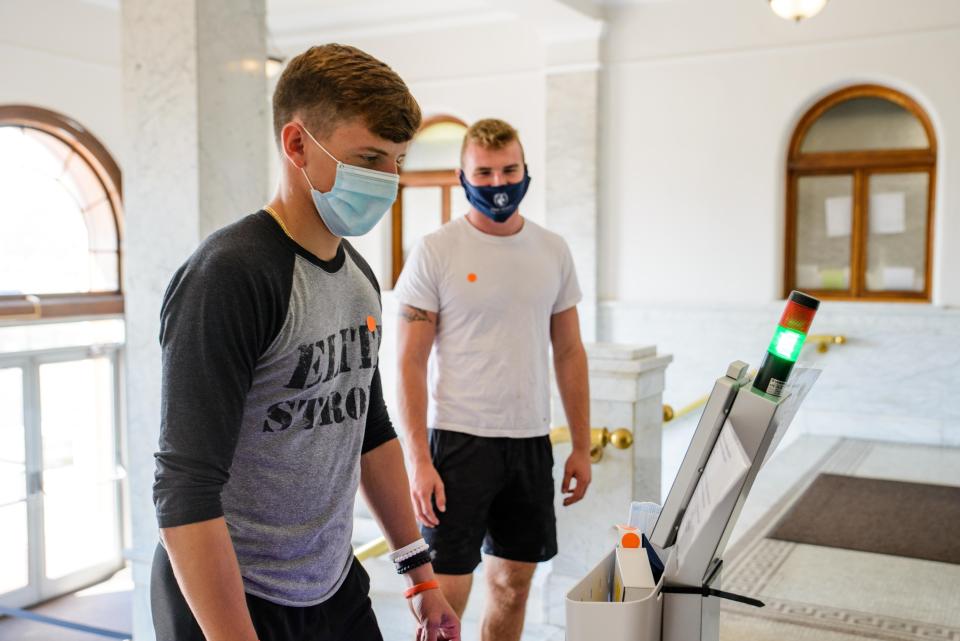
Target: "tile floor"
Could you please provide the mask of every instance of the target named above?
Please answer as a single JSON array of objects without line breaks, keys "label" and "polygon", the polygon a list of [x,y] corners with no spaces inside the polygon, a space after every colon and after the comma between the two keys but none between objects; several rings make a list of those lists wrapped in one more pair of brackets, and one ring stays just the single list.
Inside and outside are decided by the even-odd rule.
[{"label": "tile floor", "polygon": [[[807,474],[840,443],[840,437],[803,434],[787,436],[774,457],[762,471],[744,508],[730,544],[731,548]],[[892,443],[871,446],[868,456],[858,461],[857,474],[915,481],[960,485],[960,449],[938,448]],[[127,572],[122,572],[108,582],[41,606],[38,612],[79,622],[122,630],[130,630],[130,581]],[[383,561],[369,565],[375,588],[372,596],[386,641],[408,640],[413,638],[413,620],[400,593],[402,584]],[[20,620],[2,619],[0,623],[0,641],[97,641],[99,637]],[[695,421],[690,420],[668,427],[664,434],[664,487],[666,492],[695,427]],[[528,624],[523,635],[523,641],[545,641],[563,638],[561,629],[543,623],[541,600],[533,596],[528,608]],[[474,594],[464,618],[464,639],[477,639],[484,598],[482,580],[478,577]],[[539,571],[534,582],[540,586],[546,572]],[[798,629],[796,638],[813,638],[802,631]],[[770,622],[771,631],[780,627]],[[735,624],[736,615],[732,615],[730,621]],[[735,630],[734,624],[724,629]]]}]

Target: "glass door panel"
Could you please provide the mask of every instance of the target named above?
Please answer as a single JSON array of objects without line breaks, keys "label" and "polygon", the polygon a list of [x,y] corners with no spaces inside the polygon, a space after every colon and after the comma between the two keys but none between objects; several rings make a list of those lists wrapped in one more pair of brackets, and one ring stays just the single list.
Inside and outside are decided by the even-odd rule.
[{"label": "glass door panel", "polygon": [[405,187],[402,192],[402,220],[403,262],[407,257],[414,246],[421,238],[440,227],[442,220],[443,195],[441,186],[431,186],[427,187]]},{"label": "glass door panel", "polygon": [[469,210],[470,206],[466,198],[464,189],[460,186],[455,186],[451,188],[451,201],[452,199],[451,209],[452,213],[451,220],[455,220],[460,217],[464,216]]},{"label": "glass door panel", "polygon": [[869,291],[924,292],[926,284],[928,204],[929,174],[925,172],[908,173],[877,173],[869,176],[869,199],[867,205],[867,215],[868,225],[866,286]]},{"label": "glass door panel", "polygon": [[0,596],[27,587],[29,583],[29,537],[25,430],[23,406],[23,374],[20,368],[0,368]]},{"label": "glass door panel", "polygon": [[817,175],[797,177],[796,245],[795,282],[799,289],[845,291],[850,289],[851,254],[854,205],[852,175]]},{"label": "glass door panel", "polygon": [[53,581],[107,563],[119,561],[119,508],[114,427],[114,382],[112,361],[105,357],[41,364],[39,370],[44,499],[43,520],[45,577]]}]

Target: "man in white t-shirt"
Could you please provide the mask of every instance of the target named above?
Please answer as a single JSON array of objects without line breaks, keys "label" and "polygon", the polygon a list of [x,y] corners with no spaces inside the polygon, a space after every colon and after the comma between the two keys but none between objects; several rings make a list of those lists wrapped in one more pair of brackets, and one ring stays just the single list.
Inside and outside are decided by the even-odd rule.
[{"label": "man in white t-shirt", "polygon": [[563,477],[564,506],[583,498],[591,477],[589,450],[589,399],[586,356],[580,337],[576,304],[582,299],[571,255],[563,238],[520,216],[518,208],[530,181],[517,131],[502,120],[486,119],[471,125],[464,138],[459,175],[471,207],[467,214],[422,239],[409,256],[395,290],[401,317],[398,339],[400,365],[399,404],[414,507],[424,537],[436,555],[433,563],[445,596],[459,615],[463,614],[483,547],[488,598],[482,625],[482,641],[508,641],[520,639],[528,593],[536,564],[552,558],[557,551],[552,449],[549,439],[549,352],[552,345],[557,381],[574,444]]}]

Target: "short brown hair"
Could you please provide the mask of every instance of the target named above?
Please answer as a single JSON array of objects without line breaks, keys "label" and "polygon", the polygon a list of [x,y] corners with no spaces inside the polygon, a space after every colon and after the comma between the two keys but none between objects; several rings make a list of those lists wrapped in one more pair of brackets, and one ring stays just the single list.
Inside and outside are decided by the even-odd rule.
[{"label": "short brown hair", "polygon": [[516,141],[520,144],[522,154],[524,149],[520,143],[518,131],[508,123],[502,120],[494,118],[486,118],[478,121],[471,125],[465,133],[461,149],[461,160],[468,144],[472,142],[485,149],[501,149],[511,142]]},{"label": "short brown hair", "polygon": [[328,44],[313,47],[291,59],[280,77],[273,95],[273,123],[276,140],[279,146],[282,128],[299,114],[311,128],[311,133],[318,137],[326,137],[338,123],[359,117],[374,134],[394,142],[405,142],[412,139],[421,124],[421,111],[416,101],[399,75],[384,63],[355,47],[337,44]]}]

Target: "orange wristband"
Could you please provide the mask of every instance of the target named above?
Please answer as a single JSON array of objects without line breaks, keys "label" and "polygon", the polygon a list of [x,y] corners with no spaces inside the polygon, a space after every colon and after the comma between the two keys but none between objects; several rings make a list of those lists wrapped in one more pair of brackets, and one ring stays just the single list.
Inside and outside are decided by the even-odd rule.
[{"label": "orange wristband", "polygon": [[408,599],[422,592],[433,589],[439,589],[440,586],[438,580],[431,580],[413,586],[405,590],[404,595]]}]

